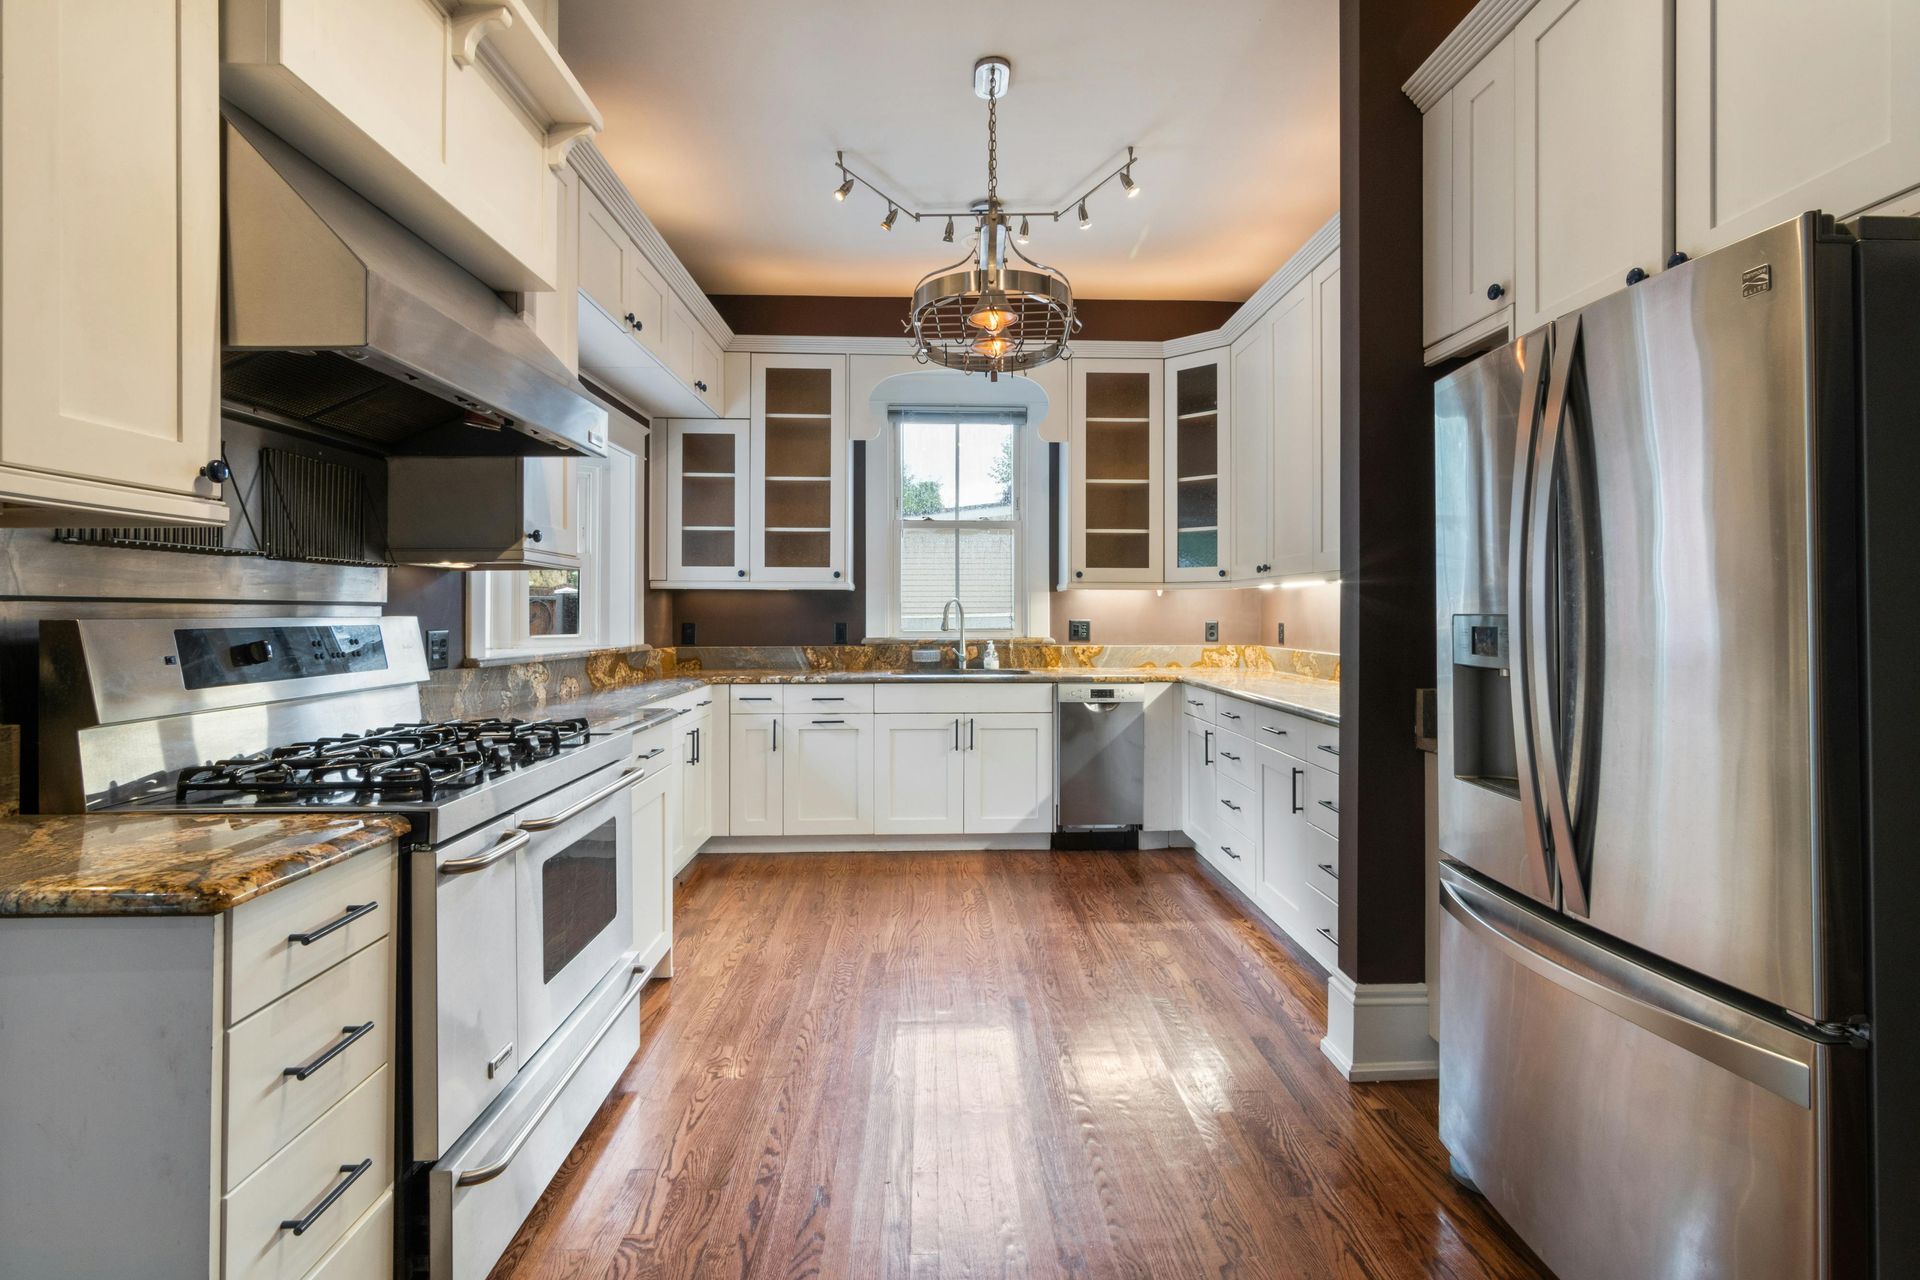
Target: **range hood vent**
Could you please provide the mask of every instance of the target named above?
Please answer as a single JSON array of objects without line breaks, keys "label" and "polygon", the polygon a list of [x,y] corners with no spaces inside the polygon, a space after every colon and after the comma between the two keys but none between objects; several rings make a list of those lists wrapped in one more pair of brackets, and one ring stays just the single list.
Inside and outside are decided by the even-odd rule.
[{"label": "range hood vent", "polygon": [[229,105],[223,105],[225,248],[223,400],[229,411],[398,456],[605,456],[606,412],[586,397],[578,380],[492,290],[266,129]]}]

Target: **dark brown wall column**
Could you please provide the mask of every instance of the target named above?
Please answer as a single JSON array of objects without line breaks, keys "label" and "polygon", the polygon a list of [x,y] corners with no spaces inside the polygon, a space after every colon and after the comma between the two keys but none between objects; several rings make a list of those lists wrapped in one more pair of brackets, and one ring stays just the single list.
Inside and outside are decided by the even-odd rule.
[{"label": "dark brown wall column", "polygon": [[1340,70],[1342,315],[1341,390],[1342,630],[1339,961],[1341,970],[1359,984],[1423,981],[1425,903],[1424,758],[1414,745],[1414,690],[1433,685],[1433,594],[1431,380],[1422,366],[1421,116],[1399,87],[1471,6],[1469,0],[1341,0]]}]

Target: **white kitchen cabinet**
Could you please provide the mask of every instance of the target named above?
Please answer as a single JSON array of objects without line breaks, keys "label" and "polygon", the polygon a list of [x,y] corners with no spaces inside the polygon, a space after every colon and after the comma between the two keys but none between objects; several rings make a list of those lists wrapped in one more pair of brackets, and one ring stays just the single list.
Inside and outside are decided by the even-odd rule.
[{"label": "white kitchen cabinet", "polygon": [[0,520],[7,524],[226,523],[219,487],[197,473],[220,453],[218,425],[220,158],[217,70],[218,12],[214,0],[37,0],[0,6],[0,333]]},{"label": "white kitchen cabinet", "polygon": [[540,552],[540,563],[577,563],[582,550],[583,514],[588,484],[583,467],[570,458],[530,458],[522,460],[523,519],[526,536]]},{"label": "white kitchen cabinet", "polygon": [[1209,862],[1217,865],[1220,860],[1213,832],[1216,822],[1214,811],[1218,800],[1213,761],[1213,745],[1215,732],[1210,723],[1192,716],[1182,716],[1183,745],[1183,830],[1199,853]]},{"label": "white kitchen cabinet", "polygon": [[1340,517],[1341,377],[1341,268],[1338,250],[1317,266],[1309,281],[1314,295],[1316,396],[1315,403],[1315,476],[1314,489],[1317,536],[1311,568],[1336,573],[1341,567]]},{"label": "white kitchen cabinet", "polygon": [[[555,175],[574,139],[600,128],[600,117],[522,0],[486,6],[444,5],[431,0],[227,0],[222,6],[220,92],[438,249],[500,291],[551,291],[560,279]],[[91,48],[139,48],[124,30]]]},{"label": "white kitchen cabinet", "polygon": [[1452,139],[1448,154],[1450,173],[1447,192],[1451,203],[1448,245],[1450,295],[1444,336],[1461,331],[1511,305],[1514,267],[1514,43],[1509,37],[1478,63],[1449,94]]},{"label": "white kitchen cabinet", "polygon": [[1798,0],[1677,0],[1675,20],[1675,108],[1676,248],[1696,257],[1811,209],[1848,216],[1920,184],[1920,6],[1905,0],[1829,0],[1815,7]]},{"label": "white kitchen cabinet", "polygon": [[561,170],[554,188],[558,234],[557,282],[555,290],[522,292],[520,299],[520,314],[546,346],[576,375],[579,370],[578,295],[580,287],[579,180],[571,167]]},{"label": "white kitchen cabinet", "polygon": [[729,832],[734,837],[778,836],[785,830],[785,780],[781,717],[776,714],[734,714],[729,723]]},{"label": "white kitchen cabinet", "polygon": [[1305,819],[1307,764],[1283,752],[1262,747],[1257,753],[1262,805],[1262,837],[1253,900],[1286,933],[1300,939],[1309,932],[1301,895],[1308,890],[1308,866]]},{"label": "white kitchen cabinet", "polygon": [[577,288],[608,317],[619,319],[626,311],[627,257],[638,251],[612,214],[592,191],[582,187],[577,198]]},{"label": "white kitchen cabinet", "polygon": [[1253,581],[1272,576],[1274,429],[1274,309],[1267,311],[1231,347],[1233,430],[1231,434],[1231,457],[1229,566],[1233,580]]},{"label": "white kitchen cabinet", "polygon": [[1168,533],[1165,561],[1167,581],[1219,581],[1230,576],[1233,497],[1230,470],[1233,455],[1231,354],[1227,347],[1166,360],[1164,371],[1166,399],[1165,523]]},{"label": "white kitchen cabinet", "polygon": [[633,788],[632,878],[635,910],[635,947],[643,963],[651,964],[672,947],[672,885],[680,843],[680,779],[675,768],[658,769]]},{"label": "white kitchen cabinet", "polygon": [[874,715],[868,714],[821,715],[804,713],[782,716],[784,822],[781,834],[789,836],[830,836],[872,834],[874,827],[873,781]]},{"label": "white kitchen cabinet", "polygon": [[715,414],[720,414],[725,403],[725,364],[721,348],[701,325],[694,324],[691,329],[692,346],[691,387]]},{"label": "white kitchen cabinet", "polygon": [[730,835],[730,786],[729,782],[731,727],[731,716],[722,690],[706,688],[694,700],[695,710],[710,709],[710,719],[700,739],[701,762],[709,772],[708,788],[709,798],[708,838]]},{"label": "white kitchen cabinet", "polygon": [[1052,714],[989,712],[967,716],[963,729],[966,737],[963,830],[969,834],[998,834],[1050,832],[1054,829],[1054,719]]},{"label": "white kitchen cabinet", "polygon": [[966,830],[963,800],[969,763],[964,746],[963,728],[966,717],[961,714],[923,712],[874,715],[874,830],[877,834],[944,835]]},{"label": "white kitchen cabinet", "polygon": [[1453,333],[1454,287],[1452,164],[1454,95],[1450,91],[1425,110],[1422,117],[1422,346],[1432,347]]},{"label": "white kitchen cabinet", "polygon": [[753,355],[752,389],[749,581],[776,586],[851,587],[849,551],[851,517],[846,399],[847,367],[845,356]]},{"label": "white kitchen cabinet", "polygon": [[680,794],[680,833],[675,871],[684,866],[713,835],[713,769],[711,763],[711,725],[715,718],[711,706],[688,712],[677,724]]},{"label": "white kitchen cabinet", "polygon": [[664,514],[662,553],[651,571],[656,585],[735,583],[747,580],[751,485],[749,423],[729,420],[668,420],[663,431],[665,464],[653,498]]},{"label": "white kitchen cabinet", "polygon": [[675,371],[667,359],[669,350],[669,309],[677,300],[671,300],[663,279],[640,250],[629,241],[622,259],[621,311],[614,317],[625,326],[631,338],[665,367],[670,374]]},{"label": "white kitchen cabinet", "polygon": [[1165,525],[1162,360],[1073,359],[1071,378],[1068,586],[1163,581]]},{"label": "white kitchen cabinet", "polygon": [[1317,564],[1320,536],[1320,457],[1321,413],[1318,400],[1321,384],[1315,280],[1309,275],[1274,304],[1272,325],[1273,415],[1273,462],[1267,500],[1272,527],[1270,563],[1276,576],[1311,572]]},{"label": "white kitchen cabinet", "polygon": [[1523,333],[1622,287],[1634,272],[1651,273],[1662,268],[1671,246],[1672,202],[1669,165],[1672,113],[1671,0],[1541,0],[1520,19],[1512,35],[1515,115],[1515,330]]}]

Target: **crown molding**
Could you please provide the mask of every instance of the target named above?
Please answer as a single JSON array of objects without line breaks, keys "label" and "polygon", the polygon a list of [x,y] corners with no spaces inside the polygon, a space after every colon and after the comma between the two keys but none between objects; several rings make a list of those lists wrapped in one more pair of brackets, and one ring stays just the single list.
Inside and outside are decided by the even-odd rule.
[{"label": "crown molding", "polygon": [[1248,298],[1220,329],[1170,340],[1160,345],[1162,356],[1172,357],[1192,354],[1233,343],[1249,330],[1275,303],[1308,277],[1325,258],[1340,247],[1340,214],[1336,212]]},{"label": "crown molding", "polygon": [[732,346],[736,336],[687,269],[639,206],[592,139],[584,137],[573,145],[567,160],[578,176],[629,234],[695,318],[723,350],[742,349]]},{"label": "crown molding", "polygon": [[1431,108],[1510,32],[1521,18],[1534,6],[1537,0],[1481,0],[1443,40],[1403,85],[1403,92],[1423,114]]}]

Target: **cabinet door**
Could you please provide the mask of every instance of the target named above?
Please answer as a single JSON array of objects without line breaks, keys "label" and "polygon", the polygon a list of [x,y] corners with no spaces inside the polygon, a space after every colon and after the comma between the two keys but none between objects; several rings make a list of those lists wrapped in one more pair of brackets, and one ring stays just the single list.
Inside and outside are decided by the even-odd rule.
[{"label": "cabinet door", "polygon": [[1217,792],[1212,760],[1214,731],[1210,725],[1183,715],[1183,829],[1198,851],[1210,862],[1219,861],[1212,839]]},{"label": "cabinet door", "polygon": [[[0,463],[28,474],[0,479],[0,495],[10,500],[64,499],[105,512],[225,521],[217,487],[196,474],[219,451],[217,422],[220,152],[217,7],[214,0],[41,0],[0,6],[0,333]],[[120,494],[95,482],[147,491]]]},{"label": "cabinet door", "polygon": [[595,195],[582,184],[577,184],[579,205],[577,259],[578,289],[610,317],[619,321],[627,310],[624,297],[628,255],[637,252],[623,229]]},{"label": "cabinet door", "polygon": [[1232,456],[1230,352],[1222,349],[1169,360],[1166,364],[1166,521],[1168,529],[1167,580],[1218,581],[1229,576],[1233,500],[1229,472]]},{"label": "cabinet door", "polygon": [[964,831],[963,799],[966,758],[963,746],[963,715],[890,713],[875,715],[874,778],[875,807],[874,831],[883,834],[947,835]]},{"label": "cabinet door", "polygon": [[1452,322],[1454,298],[1453,273],[1453,111],[1456,91],[1451,91],[1427,110],[1422,119],[1422,181],[1423,345],[1432,346],[1456,331]]},{"label": "cabinet door", "polygon": [[798,714],[783,716],[784,738],[781,746],[784,757],[785,835],[796,836],[869,834],[874,830],[873,781],[873,715],[817,716]]},{"label": "cabinet door", "polygon": [[1318,492],[1320,485],[1319,440],[1321,425],[1318,406],[1319,374],[1314,280],[1309,276],[1275,304],[1272,337],[1274,415],[1273,458],[1269,499],[1273,525],[1271,563],[1275,574],[1299,574],[1314,570],[1319,540]]},{"label": "cabinet door", "polygon": [[696,324],[692,330],[693,348],[691,374],[691,385],[696,394],[716,413],[720,412],[724,399],[722,355],[720,349],[703,328]]},{"label": "cabinet door", "polygon": [[711,718],[701,739],[701,759],[709,774],[709,837],[724,837],[731,834],[730,796],[730,739],[731,719],[724,697],[716,697],[710,688],[696,705],[700,709],[712,707]]},{"label": "cabinet door", "polygon": [[1262,800],[1262,840],[1253,897],[1257,905],[1283,930],[1302,941],[1310,930],[1304,918],[1300,895],[1307,889],[1305,836],[1306,765],[1282,753],[1264,750],[1259,753]]},{"label": "cabinet door", "polygon": [[683,383],[691,386],[693,375],[695,322],[691,313],[676,295],[670,293],[665,296],[661,358],[666,370]]},{"label": "cabinet door", "polygon": [[676,583],[737,582],[746,579],[749,516],[748,424],[737,421],[670,420],[666,425],[667,463],[664,490],[666,550],[664,571],[667,581]]},{"label": "cabinet door", "polygon": [[623,258],[624,270],[621,294],[623,310],[618,315],[626,324],[640,345],[664,363],[667,343],[667,291],[663,282],[637,247],[628,242]]},{"label": "cabinet door", "polygon": [[1074,359],[1072,365],[1070,548],[1070,583],[1077,584],[1162,581],[1164,521],[1161,360]]},{"label": "cabinet door", "polygon": [[632,882],[635,905],[635,947],[643,957],[671,947],[671,923],[672,879],[683,864],[677,853],[681,842],[675,818],[679,810],[678,780],[671,769],[658,771],[633,788]]},{"label": "cabinet door", "polygon": [[1317,530],[1312,569],[1333,572],[1340,570],[1341,322],[1341,278],[1340,255],[1337,250],[1316,268],[1310,280],[1315,298],[1316,435],[1315,439],[1316,477],[1314,486]]},{"label": "cabinet door", "polygon": [[1511,304],[1514,257],[1514,133],[1513,44],[1510,36],[1478,63],[1449,94],[1452,135],[1449,189],[1452,205],[1450,224],[1451,292],[1447,334],[1461,330]]},{"label": "cabinet door", "polygon": [[1232,578],[1248,581],[1272,575],[1273,494],[1270,486],[1273,466],[1273,319],[1270,311],[1234,344],[1231,351],[1233,428],[1230,434],[1232,465],[1230,512],[1232,535],[1229,543]]},{"label": "cabinet door", "polygon": [[729,724],[729,831],[735,837],[781,835],[784,831],[784,744],[779,715],[732,715]]},{"label": "cabinet door", "polygon": [[522,460],[523,502],[523,535],[538,546],[542,561],[553,559],[578,559],[581,551],[581,514],[583,502],[583,468],[567,458],[530,458]]},{"label": "cabinet door", "polygon": [[1800,0],[1679,0],[1676,6],[1675,101],[1676,247],[1696,257],[1814,208],[1845,217],[1920,183],[1920,7],[1907,0],[1830,0],[1813,7]]},{"label": "cabinet door", "polygon": [[679,861],[682,865],[693,857],[712,835],[711,774],[706,757],[711,746],[709,735],[710,713],[689,717],[691,722],[679,731],[681,810],[681,836]]},{"label": "cabinet door", "polygon": [[983,713],[966,717],[964,829],[969,835],[1050,832],[1054,829],[1054,721],[1050,713]]},{"label": "cabinet door", "polygon": [[1670,244],[1671,197],[1668,162],[1671,107],[1669,0],[1542,0],[1519,21],[1512,36],[1515,73],[1516,329],[1523,333],[1622,287],[1630,270],[1656,271],[1662,267]]},{"label": "cabinet door", "polygon": [[847,423],[845,409],[846,361],[844,356],[753,356],[752,464],[750,577],[755,583],[850,586],[847,555],[849,508]]}]

